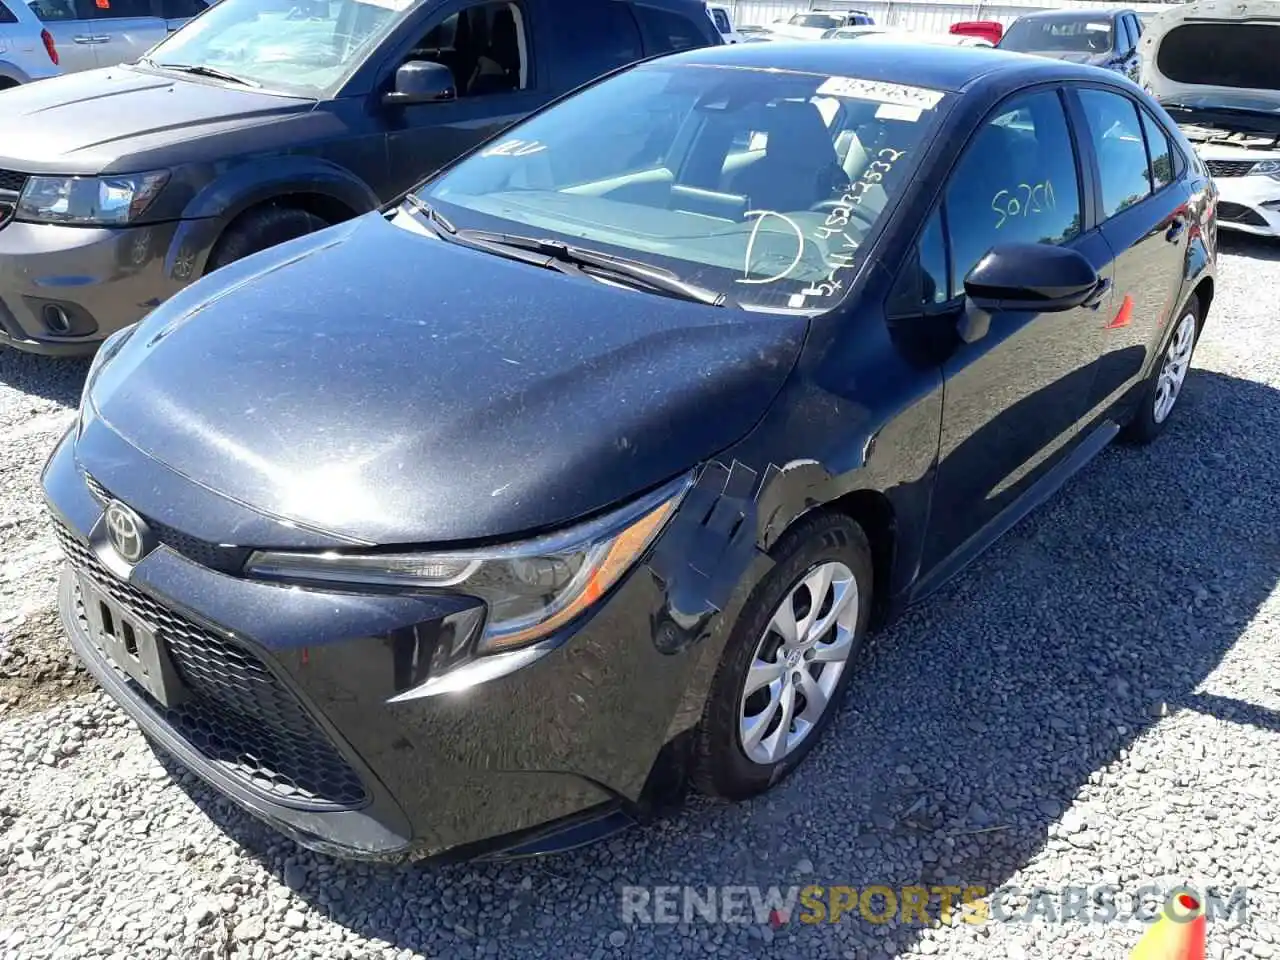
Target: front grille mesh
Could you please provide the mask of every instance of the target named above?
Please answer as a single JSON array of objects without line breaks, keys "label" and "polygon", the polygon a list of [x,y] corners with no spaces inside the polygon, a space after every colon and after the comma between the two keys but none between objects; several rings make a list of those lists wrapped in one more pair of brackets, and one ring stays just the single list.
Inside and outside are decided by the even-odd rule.
[{"label": "front grille mesh", "polygon": [[[148,526],[159,542],[202,566],[226,573],[240,573],[252,552],[245,548],[215,544],[189,535],[149,517],[144,517]],[[92,495],[100,502],[105,504],[113,497],[94,476],[84,473],[84,479]]]},{"label": "front grille mesh", "polygon": [[[169,610],[144,593],[107,572],[87,546],[55,520],[55,533],[73,567],[149,628],[165,646],[190,696],[180,705],[166,710],[120,670],[116,674],[184,739],[226,773],[278,803],[309,808],[355,808],[369,799],[357,774],[342,757],[296,698],[253,653]],[[76,609],[83,629],[92,637],[79,596]]]},{"label": "front grille mesh", "polygon": [[1256,161],[1244,160],[1246,161],[1208,160],[1205,163],[1211,175],[1215,177],[1239,177],[1246,176],[1254,165]]}]

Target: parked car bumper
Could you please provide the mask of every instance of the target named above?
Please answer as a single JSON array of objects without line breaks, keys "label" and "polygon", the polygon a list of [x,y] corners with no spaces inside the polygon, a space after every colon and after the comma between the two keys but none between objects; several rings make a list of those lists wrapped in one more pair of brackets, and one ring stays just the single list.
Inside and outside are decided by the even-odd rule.
[{"label": "parked car bumper", "polygon": [[1264,175],[1252,175],[1241,177],[1214,177],[1220,193],[1217,208],[1217,221],[1220,228],[1233,230],[1261,236],[1280,237],[1280,180]]},{"label": "parked car bumper", "polygon": [[12,221],[0,229],[0,343],[31,353],[50,355],[91,355],[106,336],[138,320],[184,285],[170,278],[170,266],[165,263],[180,224],[169,223],[123,228],[80,227]]},{"label": "parked car bumper", "polygon": [[[109,695],[164,749],[239,806],[310,848],[352,858],[397,859],[453,853],[468,856],[537,852],[590,832],[590,824],[629,819],[668,734],[695,658],[658,650],[653,638],[655,615],[664,608],[661,581],[645,568],[638,569],[562,644],[513,671],[451,693],[399,696],[416,688],[421,637],[449,611],[474,603],[453,597],[298,589],[219,572],[162,543],[121,579],[104,566],[103,513],[109,495],[83,472],[72,431],[58,444],[42,480],[59,540],[70,560],[61,585],[60,612],[72,646]],[[189,699],[168,710],[109,660],[84,607],[97,595],[151,630],[168,651]],[[116,438],[110,457],[127,457],[127,444]],[[155,462],[149,482],[169,482]]]}]

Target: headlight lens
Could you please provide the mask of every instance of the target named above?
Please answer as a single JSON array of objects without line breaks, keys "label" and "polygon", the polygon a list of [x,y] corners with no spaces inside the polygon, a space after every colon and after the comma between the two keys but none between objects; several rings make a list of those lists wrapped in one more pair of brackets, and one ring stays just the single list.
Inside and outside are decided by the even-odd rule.
[{"label": "headlight lens", "polygon": [[484,654],[506,651],[534,643],[569,623],[607,593],[644,554],[671,517],[692,483],[690,474],[612,514],[564,532],[513,545],[481,550],[430,554],[408,553],[362,554],[257,551],[249,558],[247,569],[252,575],[282,581],[339,583],[355,586],[443,589],[476,597],[487,605],[487,618],[476,652]]},{"label": "headlight lens", "polygon": [[18,202],[16,214],[18,219],[78,225],[121,225],[134,221],[145,212],[168,180],[169,174],[164,171],[138,174],[97,177],[29,177]]},{"label": "headlight lens", "polygon": [[1280,179],[1280,160],[1266,160],[1254,164],[1250,171],[1250,175],[1266,175]]}]

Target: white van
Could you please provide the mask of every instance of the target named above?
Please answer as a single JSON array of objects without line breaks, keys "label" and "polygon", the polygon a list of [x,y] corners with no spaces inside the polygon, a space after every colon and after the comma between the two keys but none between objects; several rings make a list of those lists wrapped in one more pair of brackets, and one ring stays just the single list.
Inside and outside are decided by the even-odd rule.
[{"label": "white van", "polygon": [[1140,43],[1144,87],[1160,101],[1192,143],[1219,187],[1218,222],[1221,227],[1266,236],[1280,236],[1280,3],[1275,0],[1195,0],[1175,7],[1153,18]]},{"label": "white van", "polygon": [[708,12],[726,44],[732,44],[742,42],[742,37],[736,30],[729,7],[723,5],[707,3]]}]

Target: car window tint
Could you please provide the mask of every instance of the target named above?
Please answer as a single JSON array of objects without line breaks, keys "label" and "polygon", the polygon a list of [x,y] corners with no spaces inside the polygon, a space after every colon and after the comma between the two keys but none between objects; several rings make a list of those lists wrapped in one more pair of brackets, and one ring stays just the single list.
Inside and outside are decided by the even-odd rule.
[{"label": "car window tint", "polygon": [[1136,104],[1124,96],[1095,89],[1081,89],[1079,93],[1088,125],[1088,132],[1096,152],[1102,188],[1104,218],[1111,217],[1145,198],[1151,192],[1148,169],[1148,160]]},{"label": "car window tint", "polygon": [[715,8],[710,11],[718,30],[723,34],[728,34],[732,33],[732,27],[728,16],[724,10],[719,8]]},{"label": "car window tint", "polygon": [[650,7],[637,5],[634,9],[643,31],[648,54],[656,54],[704,46],[707,41],[696,27],[688,18],[673,12]]},{"label": "car window tint", "polygon": [[83,18],[96,20],[153,17],[150,0],[92,0],[92,2],[81,2]]},{"label": "car window tint", "polygon": [[952,251],[951,296],[962,294],[964,277],[984,254],[999,243],[1063,243],[1079,235],[1081,222],[1080,195],[1075,154],[1061,101],[1054,91],[1017,97],[998,108],[979,128],[951,176],[945,196]]},{"label": "car window tint", "polygon": [[948,298],[947,264],[946,247],[940,212],[936,210],[929,218],[890,295],[889,312],[891,316],[904,317],[916,314],[930,306],[945,302]]},{"label": "car window tint", "polygon": [[577,85],[625,64],[641,59],[643,52],[640,30],[628,4],[615,2],[599,2],[579,3],[557,28],[562,50],[572,51],[572,55],[565,57],[563,68],[568,72],[567,83]]},{"label": "car window tint", "polygon": [[17,23],[17,18],[15,14],[5,6],[4,2],[0,2],[0,23]]},{"label": "car window tint", "polygon": [[166,19],[186,19],[196,16],[208,6],[205,0],[160,0],[161,15]]},{"label": "car window tint", "polygon": [[424,36],[409,53],[407,60],[438,62],[451,70],[459,98],[482,96],[525,89],[529,85],[530,66],[526,41],[528,34],[521,5],[509,2],[484,2],[472,4],[431,25]]},{"label": "car window tint", "polygon": [[47,22],[66,21],[80,19],[71,0],[33,0],[27,5],[40,20]]},{"label": "car window tint", "polygon": [[1154,190],[1159,190],[1171,183],[1174,179],[1173,156],[1173,149],[1168,135],[1158,122],[1145,111],[1141,111],[1142,126],[1145,132],[1151,167],[1151,182]]}]

